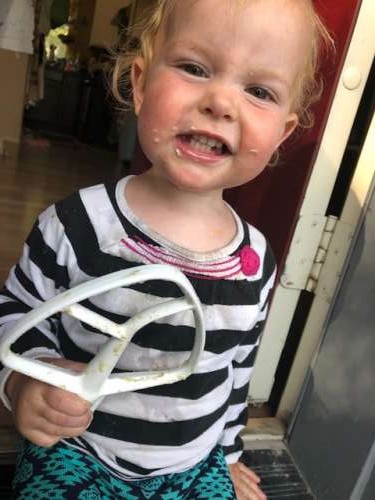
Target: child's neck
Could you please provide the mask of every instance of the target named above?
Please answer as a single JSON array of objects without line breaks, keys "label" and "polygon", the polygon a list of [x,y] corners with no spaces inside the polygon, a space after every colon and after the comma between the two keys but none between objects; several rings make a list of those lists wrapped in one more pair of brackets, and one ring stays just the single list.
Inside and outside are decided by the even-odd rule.
[{"label": "child's neck", "polygon": [[208,193],[200,193],[183,191],[155,176],[149,171],[141,175],[133,178],[126,185],[126,201],[134,213],[146,224],[152,229],[174,243],[195,252],[210,252],[221,248],[228,244],[236,236],[237,226],[232,213],[222,198],[222,190]]}]

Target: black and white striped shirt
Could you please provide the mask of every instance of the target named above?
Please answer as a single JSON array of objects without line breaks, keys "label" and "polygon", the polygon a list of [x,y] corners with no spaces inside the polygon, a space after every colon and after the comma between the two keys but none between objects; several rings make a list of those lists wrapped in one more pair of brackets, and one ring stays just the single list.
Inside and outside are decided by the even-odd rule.
[{"label": "black and white striped shirt", "polygon": [[[91,453],[121,477],[138,478],[186,470],[205,458],[218,442],[224,447],[228,463],[236,462],[242,453],[242,444],[239,434],[246,422],[248,385],[267,308],[267,301],[275,276],[275,265],[272,253],[264,238],[257,230],[234,215],[237,222],[237,235],[229,245],[219,251],[197,254],[177,246],[145,226],[132,212],[123,197],[127,177],[115,184],[100,185],[85,189],[50,207],[40,215],[25,244],[22,259],[12,270],[0,299],[0,333],[4,334],[9,326],[26,312],[66,289],[108,273],[149,263],[169,263],[181,269],[189,278],[203,306],[207,335],[205,349],[195,373],[183,382],[106,397],[96,411],[89,429],[80,438],[65,440],[70,444]],[[176,366],[187,358],[193,345],[194,323],[190,310],[151,323],[136,334],[117,365],[117,371],[157,369]],[[30,330],[15,343],[13,349],[30,357],[57,356],[87,363],[107,339],[105,335],[69,316],[61,314]],[[85,300],[83,305],[122,324],[128,317],[159,301],[182,294],[173,283],[162,281],[150,281],[113,291]],[[3,400],[7,404],[4,387],[9,371],[1,366],[0,387]]]}]

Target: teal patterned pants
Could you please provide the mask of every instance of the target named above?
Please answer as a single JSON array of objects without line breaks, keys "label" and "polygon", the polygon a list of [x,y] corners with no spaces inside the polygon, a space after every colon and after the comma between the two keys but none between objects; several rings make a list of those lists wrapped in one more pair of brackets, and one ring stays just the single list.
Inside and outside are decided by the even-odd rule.
[{"label": "teal patterned pants", "polygon": [[113,500],[117,499],[136,500],[148,499],[173,500],[208,500],[219,499],[232,500],[236,498],[226,462],[221,447],[216,447],[207,458],[189,470],[181,473],[164,475],[137,481],[126,482],[113,475],[110,471],[93,457],[63,443],[59,443],[51,448],[42,448],[24,441],[18,460],[15,477],[13,483],[13,500]]}]

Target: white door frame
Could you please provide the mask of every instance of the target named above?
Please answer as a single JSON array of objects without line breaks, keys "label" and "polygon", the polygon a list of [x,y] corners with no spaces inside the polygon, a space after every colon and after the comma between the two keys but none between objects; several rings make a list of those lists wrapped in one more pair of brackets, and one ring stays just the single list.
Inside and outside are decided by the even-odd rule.
[{"label": "white door frame", "polygon": [[[326,218],[326,212],[336,180],[352,127],[366,84],[375,52],[374,28],[375,24],[375,0],[363,0],[343,68],[323,137],[300,212],[298,222],[280,282],[276,288],[255,364],[249,391],[249,401],[253,403],[266,402],[270,396],[278,364],[302,289],[309,289],[312,275],[314,276],[314,262],[319,254],[320,246],[326,239],[340,251],[329,258],[330,263],[319,265],[320,275],[325,277],[324,284],[318,281],[314,284],[315,298],[292,367],[279,407],[278,416],[287,420],[293,411],[313,356],[320,341],[322,329],[339,277],[358,219],[358,201],[363,203],[374,172],[374,158],[369,162],[367,156],[371,154],[371,143],[362,153],[344,212],[338,224]],[[362,161],[366,161],[365,167],[361,167]],[[329,288],[325,289],[328,278]]]}]

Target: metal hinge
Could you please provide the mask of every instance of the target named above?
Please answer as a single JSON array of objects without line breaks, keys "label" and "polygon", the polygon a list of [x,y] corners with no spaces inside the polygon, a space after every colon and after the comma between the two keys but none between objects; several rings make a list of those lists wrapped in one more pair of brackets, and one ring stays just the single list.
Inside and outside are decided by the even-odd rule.
[{"label": "metal hinge", "polygon": [[283,287],[302,290],[315,291],[327,254],[332,238],[338,222],[337,217],[331,216],[326,217],[318,214],[310,214],[301,216],[298,222],[282,276],[280,281]]},{"label": "metal hinge", "polygon": [[322,235],[321,240],[314,259],[305,287],[306,291],[315,292],[321,273],[323,266],[326,260],[327,255],[332,239],[335,230],[337,226],[338,221],[337,217],[331,216],[326,217],[326,223]]}]

